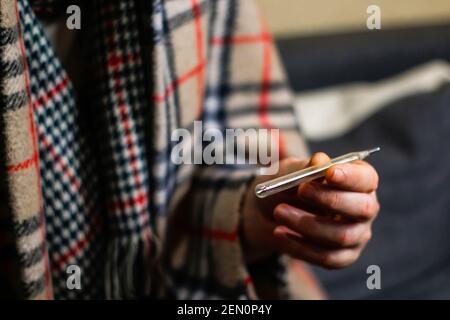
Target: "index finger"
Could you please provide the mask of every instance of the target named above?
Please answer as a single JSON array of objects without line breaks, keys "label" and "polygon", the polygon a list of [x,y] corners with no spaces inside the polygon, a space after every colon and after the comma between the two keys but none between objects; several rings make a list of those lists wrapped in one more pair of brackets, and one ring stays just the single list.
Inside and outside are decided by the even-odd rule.
[{"label": "index finger", "polygon": [[326,175],[326,180],[328,184],[336,187],[342,189],[349,191],[369,193],[377,189],[379,178],[377,172],[371,165],[364,161],[356,161],[351,163],[335,165],[327,170]]}]

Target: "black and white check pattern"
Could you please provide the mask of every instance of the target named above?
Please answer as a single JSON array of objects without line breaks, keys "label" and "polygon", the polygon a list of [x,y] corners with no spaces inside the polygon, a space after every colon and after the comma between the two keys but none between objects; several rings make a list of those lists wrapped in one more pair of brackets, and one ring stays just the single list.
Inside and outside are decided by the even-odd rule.
[{"label": "black and white check pattern", "polygon": [[[105,259],[104,244],[99,238],[102,232],[98,193],[99,187],[95,172],[95,159],[86,140],[88,133],[79,126],[83,121],[77,108],[74,91],[70,80],[61,66],[31,8],[26,1],[19,1],[19,11],[23,22],[24,44],[26,49],[30,78],[30,85],[39,147],[41,170],[41,179],[46,221],[46,232],[49,248],[54,290],[54,296],[58,298],[99,297],[102,288],[101,261]],[[76,263],[83,271],[83,291],[67,290],[66,280],[67,278],[66,267]],[[86,238],[89,242],[81,246]]]}]

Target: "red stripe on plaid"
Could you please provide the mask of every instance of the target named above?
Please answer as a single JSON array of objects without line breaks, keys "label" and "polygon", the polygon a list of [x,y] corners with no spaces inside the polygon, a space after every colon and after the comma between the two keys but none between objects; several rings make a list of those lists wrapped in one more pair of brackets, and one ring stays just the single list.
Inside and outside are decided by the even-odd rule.
[{"label": "red stripe on plaid", "polygon": [[141,57],[139,53],[138,52],[126,54],[126,55],[119,54],[116,52],[114,52],[109,56],[108,61],[108,66],[111,68],[116,68],[125,63],[135,63],[140,62]]},{"label": "red stripe on plaid", "polygon": [[[204,59],[203,36],[201,16],[201,11],[199,6],[197,0],[191,0],[192,9],[194,18],[196,34],[197,59],[200,64]],[[203,67],[197,75],[197,95],[198,103],[196,113],[198,115],[200,115],[202,108],[203,101],[204,81],[204,71]]]},{"label": "red stripe on plaid", "polygon": [[[261,89],[259,107],[259,116],[261,124],[266,128],[273,128],[270,123],[268,115],[269,102],[270,96],[270,88],[272,73],[271,74],[272,62],[272,40],[270,37],[269,41],[263,42],[263,57],[262,68],[261,85]],[[281,133],[278,138],[279,155],[280,159],[284,158],[285,150],[283,139]],[[263,33],[269,36],[267,32],[267,28],[264,21],[261,18],[261,26]]]},{"label": "red stripe on plaid", "polygon": [[156,95],[153,97],[155,102],[160,103],[165,101],[170,94],[172,94],[174,90],[187,81],[198,74],[198,73],[202,72],[205,67],[207,61],[203,61],[186,73],[173,81],[170,85],[165,88],[164,93],[161,95]]},{"label": "red stripe on plaid", "polygon": [[37,99],[33,101],[34,107],[35,108],[37,109],[45,105],[61,92],[63,90],[66,88],[70,81],[66,74],[59,83],[58,83],[52,88],[47,92],[43,94]]},{"label": "red stripe on plaid", "polygon": [[[185,82],[195,76],[200,76],[205,68],[206,62],[203,58],[199,64],[177,79],[176,79],[168,86],[167,86],[162,95],[156,95],[153,97],[155,102],[161,103],[165,101],[169,95],[173,93],[173,91]],[[270,34],[266,33],[262,33],[258,35],[250,35],[232,36],[220,38],[215,38],[210,42],[215,45],[234,44],[247,44],[259,42],[266,42],[271,43],[272,40]],[[198,52],[203,52],[203,49],[197,48]],[[198,38],[199,34],[195,37]]]},{"label": "red stripe on plaid", "polygon": [[71,171],[69,166],[67,165],[63,159],[57,152],[50,142],[40,130],[38,130],[38,132],[40,140],[44,146],[50,153],[59,166],[63,173],[69,180],[70,184],[78,191],[82,192],[81,188],[81,184],[77,177],[75,173]]},{"label": "red stripe on plaid", "polygon": [[237,230],[229,232],[227,231],[219,230],[215,229],[211,229],[204,227],[201,231],[201,236],[205,238],[209,238],[215,240],[221,240],[230,242],[234,242],[237,241],[238,237],[238,232]]},{"label": "red stripe on plaid", "polygon": [[214,240],[218,240],[230,242],[236,242],[238,239],[238,230],[231,231],[227,231],[216,229],[212,229],[207,227],[197,228],[191,228],[187,227],[184,225],[179,225],[179,228],[185,230],[191,235]]},{"label": "red stripe on plaid", "polygon": [[12,165],[7,166],[6,169],[8,173],[12,173],[27,169],[34,165],[37,160],[38,156],[36,152],[31,158],[22,162],[18,164]]},{"label": "red stripe on plaid", "polygon": [[141,188],[142,184],[139,173],[139,169],[137,166],[137,157],[136,146],[133,140],[133,135],[130,124],[129,119],[129,107],[125,102],[123,98],[122,86],[120,78],[116,69],[113,73],[114,83],[114,88],[116,96],[118,100],[119,104],[118,108],[120,117],[120,124],[124,132],[124,136],[126,144],[126,149],[128,153],[128,157],[130,161],[130,165],[133,173],[134,182],[137,188]]},{"label": "red stripe on plaid", "polygon": [[244,278],[244,284],[247,285],[251,284],[253,281],[253,280],[251,276],[248,276]]},{"label": "red stripe on plaid", "polygon": [[[33,106],[31,98],[30,83],[28,76],[28,68],[22,34],[18,6],[17,2],[15,2],[15,8],[16,22],[19,28],[19,42],[24,70],[24,76],[29,105],[28,115],[29,119],[29,128],[31,135],[33,147],[33,154],[37,154],[38,150],[33,113]],[[41,228],[40,226],[42,241],[42,252],[44,263],[45,294],[47,299],[52,299],[52,292],[50,271],[49,262],[47,254],[47,248],[45,240],[46,239],[44,223],[45,225],[45,219],[43,210],[40,210],[40,220]],[[41,185],[39,167],[39,158],[34,163],[37,183],[36,188],[38,199],[39,209],[43,208],[43,202],[41,192]]]},{"label": "red stripe on plaid", "polygon": [[[114,36],[107,38],[107,43],[111,48],[108,60],[108,68],[112,75],[114,84],[114,91],[117,99],[120,116],[120,124],[124,132],[128,157],[131,162],[131,167],[133,172],[134,182],[137,188],[142,187],[142,184],[137,166],[136,146],[133,140],[130,123],[129,122],[129,108],[124,99],[122,84],[119,72],[120,64],[124,62],[123,55],[117,52],[117,40]],[[124,56],[133,60],[128,62],[135,62],[140,57],[140,53],[133,53]],[[105,13],[109,14],[115,9],[110,5],[105,8]],[[109,21],[109,27],[113,29],[116,28],[113,21]]]},{"label": "red stripe on plaid", "polygon": [[[264,21],[261,19],[262,29],[262,33],[255,35],[247,35],[229,36],[220,38],[218,37],[211,40],[211,45],[237,45],[252,44],[261,42],[263,46],[263,59],[262,76],[259,109],[259,116],[261,124],[266,128],[274,128],[269,124],[268,113],[269,100],[270,94],[271,72],[272,46],[272,36],[267,32],[267,28]],[[283,137],[280,134],[278,138],[279,140],[278,144],[279,146],[280,158],[284,158],[285,152]]]},{"label": "red stripe on plaid", "polygon": [[251,44],[259,42],[271,42],[271,38],[270,34],[264,33],[261,34],[253,35],[228,36],[220,38],[218,37],[212,39],[211,42],[212,45],[229,45],[234,44],[232,45],[239,44]]},{"label": "red stripe on plaid", "polygon": [[148,197],[146,193],[144,192],[140,192],[137,196],[133,197],[134,198],[124,200],[122,199],[111,204],[110,209],[114,211],[119,211],[122,209],[127,209],[136,205],[145,206],[148,202]]},{"label": "red stripe on plaid", "polygon": [[[134,180],[133,183],[135,188],[139,194],[144,193],[138,165],[136,144],[133,138],[133,132],[131,131],[130,116],[130,107],[126,102],[124,98],[123,86],[119,70],[120,64],[124,62],[121,58],[124,55],[119,54],[117,48],[119,47],[116,38],[112,35],[107,41],[110,48],[110,54],[108,58],[108,71],[112,74],[115,97],[116,97],[120,116],[119,123],[123,130],[126,143],[127,157],[130,163]],[[141,222],[149,219],[147,210],[138,210]],[[120,33],[120,30],[114,30],[118,28],[111,20],[111,26],[105,28],[113,30],[112,34]],[[142,232],[145,239],[150,239],[150,232],[149,228],[143,228]],[[127,57],[136,58],[133,62],[137,63],[140,57],[140,53],[135,53],[125,56]],[[110,5],[105,7],[107,15],[113,13],[114,7]],[[126,205],[132,206],[138,204],[135,202],[127,202]],[[147,198],[145,201],[141,201],[143,206],[147,204]]]},{"label": "red stripe on plaid", "polygon": [[[128,114],[129,110],[128,111],[129,106],[125,104],[119,105],[120,122],[123,128],[124,132],[124,136],[127,150],[129,154],[130,165],[132,170],[135,181],[137,187],[141,187],[141,181],[139,173],[138,163],[136,154],[135,145],[133,139],[133,134],[131,131]],[[122,92],[116,92],[116,96],[122,98]]]},{"label": "red stripe on plaid", "polygon": [[[108,59],[108,68],[111,69],[113,75],[114,87],[115,94],[118,101],[118,106],[120,118],[120,124],[124,132],[124,137],[126,142],[126,146],[129,158],[131,162],[131,167],[133,172],[133,176],[135,180],[136,187],[141,187],[141,180],[139,174],[139,170],[137,166],[136,146],[133,140],[129,118],[129,107],[126,103],[124,99],[124,95],[122,89],[122,85],[120,76],[119,71],[120,63],[123,63],[122,55],[116,52],[118,51],[113,51],[110,55]],[[139,56],[139,54],[134,54],[134,56]]]},{"label": "red stripe on plaid", "polygon": [[52,271],[58,271],[64,269],[64,267],[68,260],[71,259],[79,254],[84,248],[87,244],[91,237],[92,232],[89,233],[85,235],[81,240],[74,244],[74,246],[70,248],[65,252],[57,259],[54,262],[52,267]]},{"label": "red stripe on plaid", "polygon": [[259,105],[259,117],[261,122],[264,127],[270,127],[268,116],[269,95],[270,91],[271,71],[271,51],[269,45],[263,44],[263,58],[261,86],[260,98]]},{"label": "red stripe on plaid", "polygon": [[64,270],[67,263],[71,259],[81,254],[82,252],[90,242],[94,235],[98,230],[100,226],[100,221],[96,215],[92,220],[89,229],[87,233],[79,239],[73,244],[65,251],[58,255],[58,258],[53,261],[52,271],[59,271]]}]

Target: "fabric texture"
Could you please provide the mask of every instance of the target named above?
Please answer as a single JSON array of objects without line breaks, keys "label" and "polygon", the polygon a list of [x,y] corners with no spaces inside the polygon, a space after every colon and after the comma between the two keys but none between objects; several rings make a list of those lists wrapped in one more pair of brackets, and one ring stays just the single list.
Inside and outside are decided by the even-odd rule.
[{"label": "fabric texture", "polygon": [[[1,210],[2,226],[7,230],[2,230],[2,270],[9,270],[19,276],[20,286],[15,292],[17,296],[24,295],[34,298],[50,298],[52,295],[50,273],[45,236],[43,202],[39,169],[38,147],[30,87],[30,82],[24,46],[19,21],[19,12],[15,1],[3,0],[0,3],[0,67],[1,72],[0,87],[1,123],[2,165]],[[15,285],[14,281],[6,274],[5,279]]]},{"label": "fabric texture", "polygon": [[[281,130],[279,147],[283,156],[293,155],[305,158],[307,154],[292,108],[292,98],[270,37],[253,1],[223,0],[178,0],[166,1],[98,0],[82,3],[83,25],[80,34],[84,55],[80,67],[82,78],[80,86],[75,86],[54,52],[41,25],[40,19],[64,12],[66,1],[1,0],[1,70],[2,150],[6,167],[2,176],[2,198],[7,206],[0,213],[6,222],[1,241],[10,257],[9,269],[16,271],[21,283],[18,293],[27,298],[122,298],[149,297],[182,298],[253,298],[266,296],[263,290],[279,298],[318,298],[322,294],[303,265],[292,268],[290,259],[278,256],[250,273],[244,262],[239,237],[240,208],[244,192],[255,173],[255,167],[231,165],[203,165],[175,164],[170,157],[176,143],[171,141],[171,133],[179,127],[192,131],[194,120],[202,120],[203,126],[223,131],[227,128],[276,128]],[[82,289],[70,290],[67,286],[67,267],[76,264],[82,271]],[[257,271],[270,265],[272,277]]]}]

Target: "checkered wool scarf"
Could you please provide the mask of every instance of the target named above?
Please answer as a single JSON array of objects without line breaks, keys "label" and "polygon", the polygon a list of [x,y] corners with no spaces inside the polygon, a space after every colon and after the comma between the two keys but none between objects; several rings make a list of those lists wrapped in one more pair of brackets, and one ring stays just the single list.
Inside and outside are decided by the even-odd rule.
[{"label": "checkered wool scarf", "polygon": [[[304,157],[306,153],[291,108],[291,97],[270,38],[252,0],[94,0],[80,3],[82,10],[82,30],[78,31],[81,51],[79,70],[81,75],[80,85],[75,85],[59,61],[42,28],[42,19],[65,14],[65,9],[75,1],[55,0],[0,0],[0,123],[2,167],[1,172],[0,279],[6,290],[25,298],[123,298],[146,297],[187,298],[318,297],[319,292],[302,266],[283,256],[277,256],[248,269],[243,260],[238,231],[242,196],[254,173],[253,169],[234,166],[176,165],[169,158],[175,143],[169,138],[176,127],[192,130],[194,120],[202,120],[205,126],[219,128],[277,128],[281,129],[280,148],[283,154]],[[80,267],[82,288],[73,290],[67,287],[69,265]]]}]

